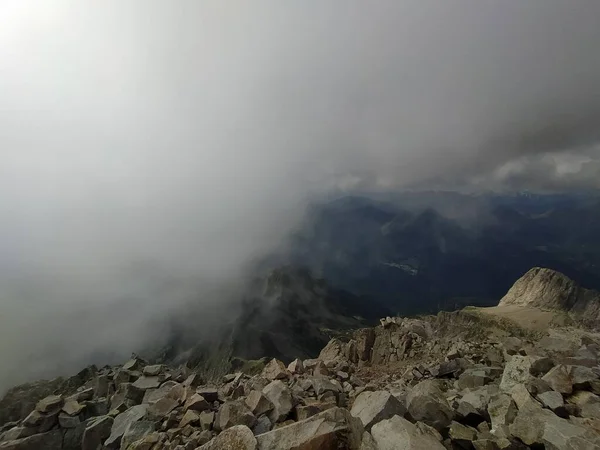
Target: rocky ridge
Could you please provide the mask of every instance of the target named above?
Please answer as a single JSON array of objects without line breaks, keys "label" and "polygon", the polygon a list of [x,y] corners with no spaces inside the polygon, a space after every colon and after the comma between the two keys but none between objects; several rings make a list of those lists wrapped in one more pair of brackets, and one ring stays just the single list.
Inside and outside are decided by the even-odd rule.
[{"label": "rocky ridge", "polygon": [[424,449],[600,449],[600,335],[576,328],[553,330],[543,336],[470,310],[422,318],[385,318],[378,327],[357,330],[346,342],[333,338],[315,359],[295,360],[287,366],[275,359],[269,361],[256,376],[240,372],[228,374],[218,383],[209,384],[187,368],[148,364],[137,356],[121,366],[85,369],[66,383],[17,387],[7,394],[9,399],[34,407],[15,410],[10,422],[1,423],[0,450],[48,449],[207,450],[343,449],[358,450]]},{"label": "rocky ridge", "polygon": [[559,272],[545,268],[536,267],[530,270],[517,281],[499,303],[499,307],[512,305],[562,311],[571,314],[586,325],[595,326],[600,325],[600,292],[582,287],[572,279]]}]

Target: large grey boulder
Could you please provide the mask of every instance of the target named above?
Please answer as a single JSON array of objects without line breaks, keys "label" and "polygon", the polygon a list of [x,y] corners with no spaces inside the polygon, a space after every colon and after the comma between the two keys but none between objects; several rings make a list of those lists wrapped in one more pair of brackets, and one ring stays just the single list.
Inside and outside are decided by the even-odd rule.
[{"label": "large grey boulder", "polygon": [[133,384],[134,387],[141,390],[154,389],[158,388],[161,384],[160,380],[158,376],[142,376],[136,380]]},{"label": "large grey boulder", "polygon": [[504,394],[500,394],[489,403],[487,410],[490,417],[493,432],[500,430],[505,430],[514,420],[518,412],[517,407],[511,396]]},{"label": "large grey boulder", "polygon": [[389,419],[381,421],[373,426],[371,432],[379,450],[398,450],[402,449],[411,450],[445,450],[444,446],[430,434],[421,432],[418,428],[410,422],[399,416],[394,416]]},{"label": "large grey boulder", "polygon": [[260,391],[256,390],[252,390],[247,397],[245,401],[247,405],[253,414],[258,417],[259,416],[267,413],[272,410],[273,410],[274,406],[272,402]]},{"label": "large grey boulder", "polygon": [[409,414],[417,421],[422,421],[438,430],[445,428],[450,424],[454,416],[454,412],[448,403],[440,386],[439,380],[426,380],[417,384],[408,394],[406,400]]},{"label": "large grey boulder", "polygon": [[240,400],[229,401],[222,405],[216,416],[214,425],[216,429],[222,431],[237,425],[244,425],[252,429],[256,422],[256,418],[252,413],[244,401]]},{"label": "large grey boulder", "polygon": [[355,400],[352,408],[350,412],[354,417],[358,417],[367,431],[370,431],[371,427],[382,420],[387,419],[395,415],[404,416],[407,411],[406,407],[388,391],[364,391]]},{"label": "large grey boulder", "polygon": [[114,420],[112,417],[106,416],[94,418],[88,422],[83,434],[81,449],[84,450],[96,450],[101,447],[104,441],[109,437]]},{"label": "large grey boulder", "polygon": [[510,392],[515,385],[527,383],[532,377],[530,373],[531,367],[531,358],[528,356],[513,355],[506,364],[503,372],[500,384],[500,389],[506,392]]},{"label": "large grey boulder", "polygon": [[[123,435],[121,443],[121,449],[127,449],[129,445],[137,441],[147,435],[155,431],[155,426],[154,422],[148,421],[136,421],[128,424]],[[146,367],[152,367],[151,365]]]},{"label": "large grey boulder", "polygon": [[9,389],[0,401],[0,426],[9,422],[23,419],[34,409],[37,402],[47,396],[60,389],[65,380],[61,378],[57,378],[48,382],[44,380],[20,385]]},{"label": "large grey boulder", "polygon": [[340,393],[343,392],[343,388],[337,380],[333,379],[323,376],[314,376],[307,379],[310,383],[313,389],[318,396],[326,392]]},{"label": "large grey boulder", "polygon": [[118,448],[120,444],[123,435],[127,427],[133,422],[138,421],[146,417],[148,405],[137,405],[116,416],[112,426],[110,435],[103,445],[112,448]]},{"label": "large grey boulder", "polygon": [[458,388],[462,390],[465,389],[475,389],[484,386],[489,379],[485,371],[480,369],[468,369],[461,374],[457,382]]},{"label": "large grey boulder", "polygon": [[210,410],[211,406],[202,396],[196,393],[194,394],[185,402],[184,407],[185,410],[191,409],[192,410],[201,412],[202,411]]},{"label": "large grey boulder", "polygon": [[569,394],[573,392],[573,385],[569,367],[564,365],[557,365],[542,377],[542,380],[546,381],[554,391],[556,391],[562,394]]},{"label": "large grey boulder", "polygon": [[570,422],[557,416],[549,410],[540,408],[531,410],[520,410],[514,422],[510,426],[510,433],[527,445],[531,446],[535,445],[539,446],[543,445],[547,448],[554,449],[593,449],[595,450],[600,449],[600,436],[589,428],[577,425]]},{"label": "large grey boulder", "polygon": [[56,429],[45,433],[38,434],[18,440],[8,441],[0,443],[0,450],[62,450],[63,438],[62,430]]},{"label": "large grey boulder", "polygon": [[178,406],[179,406],[179,402],[167,396],[165,396],[158,401],[150,405],[148,409],[148,416],[157,419],[159,419],[167,415]]},{"label": "large grey boulder", "polygon": [[477,430],[468,426],[466,426],[457,422],[453,421],[450,425],[448,432],[448,436],[451,438],[452,442],[461,448],[470,449],[472,446],[472,442],[477,439]]},{"label": "large grey boulder", "polygon": [[264,368],[261,376],[269,380],[284,379],[290,376],[290,373],[282,361],[276,359],[272,359]]},{"label": "large grey boulder", "polygon": [[41,413],[48,413],[60,408],[63,404],[63,400],[62,396],[58,395],[50,395],[40,400],[36,405],[35,409]]},{"label": "large grey boulder", "polygon": [[461,398],[457,400],[456,412],[469,424],[478,424],[483,420],[489,418],[487,411],[488,406],[493,396],[497,395],[498,391],[498,387],[494,385],[489,385],[473,390],[467,390]]},{"label": "large grey boulder", "polygon": [[359,419],[352,417],[348,410],[338,407],[329,409],[306,420],[294,423],[257,436],[258,450],[336,450],[340,449],[351,450],[360,450],[364,429]]},{"label": "large grey boulder", "polygon": [[274,380],[265,387],[262,392],[267,399],[273,404],[273,410],[269,413],[269,417],[272,423],[276,423],[285,419],[291,411],[293,406],[292,401],[292,397],[290,389],[280,380]]},{"label": "large grey boulder", "polygon": [[571,379],[574,389],[578,390],[583,389],[589,389],[592,384],[593,383],[598,380],[598,375],[590,368],[582,366],[568,366]]},{"label": "large grey boulder", "polygon": [[164,383],[157,389],[149,389],[145,390],[144,396],[142,402],[146,404],[152,404],[157,402],[163,398],[168,397],[173,399],[177,399],[180,397],[182,390],[182,386],[174,381],[168,381]]},{"label": "large grey boulder", "polygon": [[546,407],[551,410],[555,412],[564,406],[564,402],[563,398],[561,394],[555,391],[548,391],[538,395],[537,397],[542,403]]},{"label": "large grey boulder", "polygon": [[246,425],[236,425],[224,431],[207,443],[198,448],[197,450],[255,450],[257,447],[257,441],[251,430]]},{"label": "large grey boulder", "polygon": [[318,358],[320,360],[326,362],[339,360],[339,359],[344,357],[344,344],[340,341],[335,338],[330,340],[327,344],[321,351]]}]

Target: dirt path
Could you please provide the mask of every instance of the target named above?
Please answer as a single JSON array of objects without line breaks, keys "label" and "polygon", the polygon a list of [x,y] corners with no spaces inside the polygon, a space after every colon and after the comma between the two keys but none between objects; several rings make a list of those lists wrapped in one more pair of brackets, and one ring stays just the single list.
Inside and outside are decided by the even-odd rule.
[{"label": "dirt path", "polygon": [[521,327],[535,331],[547,331],[550,327],[551,323],[561,319],[560,315],[554,312],[541,310],[536,308],[526,307],[511,305],[501,306],[483,308],[478,308],[478,311],[487,314],[493,315],[511,320],[518,324]]}]

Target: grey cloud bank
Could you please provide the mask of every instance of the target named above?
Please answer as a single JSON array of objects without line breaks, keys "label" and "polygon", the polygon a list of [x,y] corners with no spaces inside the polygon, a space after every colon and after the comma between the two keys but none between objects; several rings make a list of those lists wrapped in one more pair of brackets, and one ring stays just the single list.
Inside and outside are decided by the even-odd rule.
[{"label": "grey cloud bank", "polygon": [[231,296],[213,287],[225,284],[234,293],[248,263],[279,243],[301,215],[305,202],[332,188],[367,187],[389,189],[466,181],[476,186],[547,189],[598,188],[599,180],[600,97],[599,2],[582,1],[382,1],[280,2],[163,1],[97,2],[14,0],[0,3],[0,290],[3,367],[0,371],[0,390],[20,378],[71,370],[98,354],[122,357],[156,335],[149,325],[156,317],[194,300],[204,307],[198,321],[213,319],[209,311]]}]

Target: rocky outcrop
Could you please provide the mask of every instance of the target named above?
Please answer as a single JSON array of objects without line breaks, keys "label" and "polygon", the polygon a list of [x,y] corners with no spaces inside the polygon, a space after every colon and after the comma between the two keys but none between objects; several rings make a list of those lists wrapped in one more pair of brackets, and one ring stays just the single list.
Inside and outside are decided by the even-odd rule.
[{"label": "rocky outcrop", "polygon": [[517,281],[500,301],[498,306],[507,306],[511,305],[563,311],[570,313],[583,322],[590,325],[600,325],[600,292],[584,288],[560,272],[545,268],[536,267],[530,270]]},{"label": "rocky outcrop", "polygon": [[[78,450],[118,449],[129,450],[204,450],[347,449],[351,450],[434,449],[482,449],[571,448],[600,449],[600,335],[592,333],[554,333],[550,340],[518,331],[504,325],[494,331],[489,322],[478,322],[477,315],[454,313],[426,319],[384,318],[380,326],[358,330],[344,339],[334,338],[323,348],[318,359],[297,360],[288,367],[276,359],[266,361],[260,372],[229,374],[210,384],[186,367],[151,365],[136,357],[121,366],[98,368],[76,389],[63,384],[32,402],[15,420],[0,427],[0,450]],[[24,392],[24,399],[35,398]]]}]

